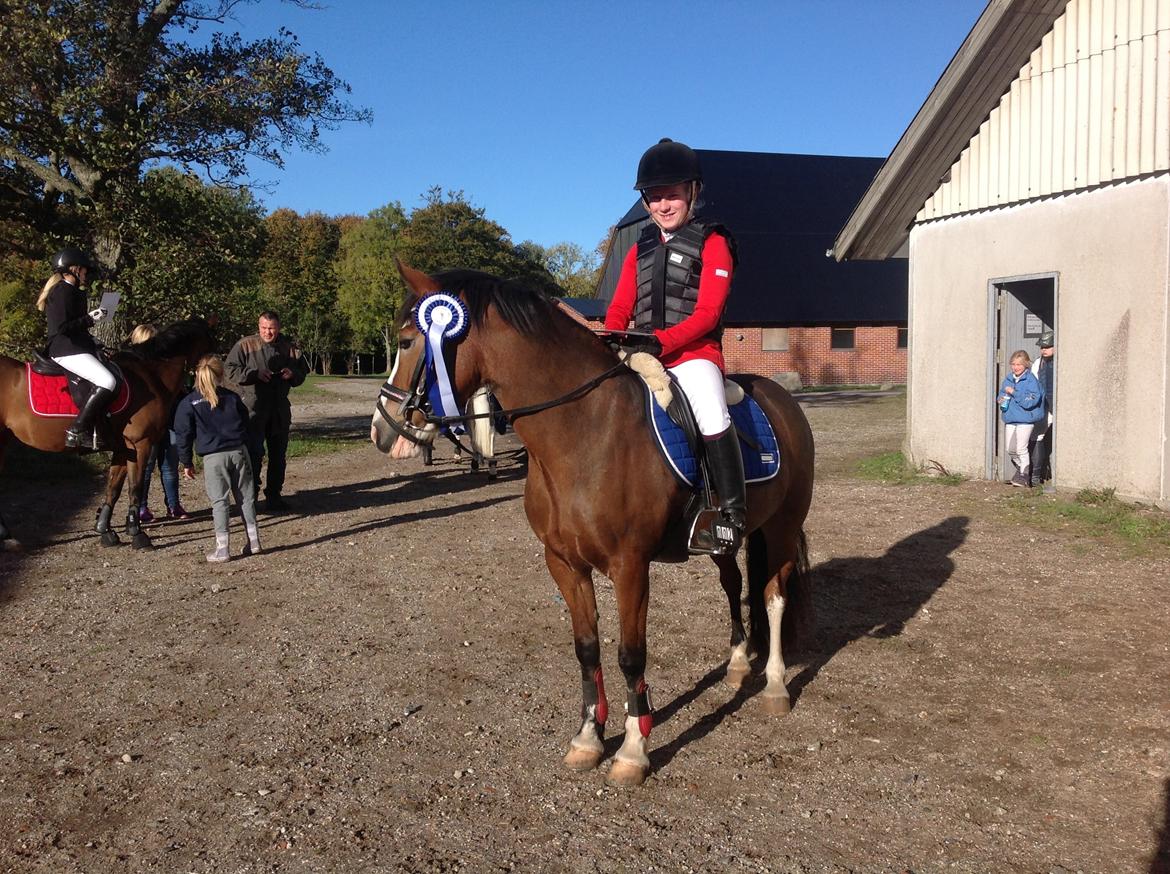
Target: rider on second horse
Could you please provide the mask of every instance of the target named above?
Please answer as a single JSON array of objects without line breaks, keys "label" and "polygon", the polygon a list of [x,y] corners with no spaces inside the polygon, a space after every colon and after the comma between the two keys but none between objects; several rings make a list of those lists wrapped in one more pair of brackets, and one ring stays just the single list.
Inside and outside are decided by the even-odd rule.
[{"label": "rider on second horse", "polygon": [[53,273],[46,282],[37,301],[37,307],[45,312],[48,332],[47,355],[62,367],[92,384],[91,392],[80,407],[79,414],[66,432],[66,447],[75,448],[89,445],[95,422],[113,398],[116,386],[116,378],[98,357],[96,344],[89,331],[90,327],[109,315],[101,308],[86,312],[86,295],[82,289],[94,265],[90,257],[78,248],[66,245],[52,259]]},{"label": "rider on second horse", "polygon": [[660,359],[674,375],[690,403],[704,442],[722,520],[697,533],[692,545],[709,552],[734,554],[743,538],[746,512],[744,470],[736,433],[728,412],[723,378],[724,362],[721,343],[723,314],[736,261],[734,241],[726,227],[694,218],[695,206],[703,181],[697,154],[686,145],[665,138],[642,154],[635,185],[654,224],[649,224],[627,254],[604,324],[609,331],[626,331],[632,315],[637,331],[651,331],[661,346]]}]

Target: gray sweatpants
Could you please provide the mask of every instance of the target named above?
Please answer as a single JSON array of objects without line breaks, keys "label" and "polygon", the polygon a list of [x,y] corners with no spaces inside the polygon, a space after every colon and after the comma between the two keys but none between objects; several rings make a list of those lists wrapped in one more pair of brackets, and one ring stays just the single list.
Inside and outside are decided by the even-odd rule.
[{"label": "gray sweatpants", "polygon": [[246,526],[256,530],[255,490],[250,460],[247,450],[242,446],[235,449],[209,454],[203,457],[205,490],[211,502],[216,534],[227,534],[229,530],[230,500],[233,492],[238,493],[241,510]]}]

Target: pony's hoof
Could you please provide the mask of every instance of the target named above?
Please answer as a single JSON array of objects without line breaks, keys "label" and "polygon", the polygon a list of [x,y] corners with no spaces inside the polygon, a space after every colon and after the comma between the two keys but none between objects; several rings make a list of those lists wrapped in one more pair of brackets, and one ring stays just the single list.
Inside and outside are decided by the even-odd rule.
[{"label": "pony's hoof", "polygon": [[750,667],[745,665],[741,666],[737,665],[729,665],[726,672],[725,679],[726,684],[735,689],[740,689],[744,681],[750,673]]},{"label": "pony's hoof", "polygon": [[119,545],[121,541],[115,531],[108,530],[101,533],[100,543],[104,546],[109,547]]},{"label": "pony's hoof", "polygon": [[23,550],[23,545],[17,540],[13,538],[6,538],[0,541],[0,552],[19,552]]},{"label": "pony's hoof", "polygon": [[607,775],[607,783],[611,786],[622,788],[634,788],[640,786],[644,783],[647,773],[647,767],[621,760],[615,760],[611,766]]},{"label": "pony's hoof", "polygon": [[569,751],[564,758],[564,763],[570,770],[582,772],[591,770],[597,767],[601,761],[603,754],[603,749],[590,749],[581,747],[571,746]]},{"label": "pony's hoof", "polygon": [[768,715],[779,716],[787,715],[791,710],[791,702],[788,695],[771,695],[764,693],[761,697],[761,701],[763,708]]},{"label": "pony's hoof", "polygon": [[133,549],[154,549],[153,544],[149,536],[142,532],[140,532],[134,536],[131,541]]}]

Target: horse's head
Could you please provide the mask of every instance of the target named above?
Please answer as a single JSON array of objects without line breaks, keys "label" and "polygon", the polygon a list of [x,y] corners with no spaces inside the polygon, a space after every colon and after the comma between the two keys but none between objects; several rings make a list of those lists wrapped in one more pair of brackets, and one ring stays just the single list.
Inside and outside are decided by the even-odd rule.
[{"label": "horse's head", "polygon": [[463,351],[456,355],[470,329],[471,317],[465,302],[456,292],[445,290],[437,279],[399,262],[398,267],[409,292],[397,320],[398,350],[393,367],[380,392],[371,426],[371,440],[380,450],[400,459],[419,455],[420,446],[433,442],[439,430],[436,419],[459,415],[467,398],[475,388],[472,356]]}]

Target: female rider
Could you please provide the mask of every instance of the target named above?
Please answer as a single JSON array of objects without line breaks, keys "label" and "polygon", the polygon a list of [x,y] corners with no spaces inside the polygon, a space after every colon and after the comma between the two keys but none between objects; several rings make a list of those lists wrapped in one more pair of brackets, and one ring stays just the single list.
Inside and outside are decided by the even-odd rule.
[{"label": "female rider", "polygon": [[722,319],[736,261],[733,237],[722,225],[702,221],[694,216],[695,206],[703,181],[697,154],[686,145],[665,138],[642,154],[635,185],[652,220],[626,255],[605,322],[607,330],[625,332],[632,316],[636,331],[651,331],[661,347],[659,358],[676,379],[689,400],[702,436],[724,524],[714,523],[709,530],[696,531],[691,546],[706,552],[735,554],[744,533],[746,509],[744,473],[737,437],[727,410],[724,383],[724,362],[721,345]]},{"label": "female rider", "polygon": [[76,448],[90,445],[90,435],[97,419],[113,398],[117,380],[98,358],[96,344],[89,332],[90,327],[109,315],[101,307],[86,313],[86,297],[82,288],[93,265],[89,255],[74,247],[68,246],[58,251],[52,261],[53,273],[46,282],[36,302],[37,308],[45,312],[48,332],[47,355],[62,367],[92,384],[93,388],[81,406],[78,416],[66,432],[66,448]]}]

